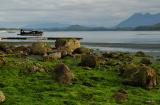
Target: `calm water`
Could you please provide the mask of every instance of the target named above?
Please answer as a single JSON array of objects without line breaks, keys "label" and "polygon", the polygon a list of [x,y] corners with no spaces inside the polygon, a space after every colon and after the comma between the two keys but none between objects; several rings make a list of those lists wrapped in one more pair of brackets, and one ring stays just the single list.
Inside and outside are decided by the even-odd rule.
[{"label": "calm water", "polygon": [[45,34],[48,36],[73,36],[78,37],[76,36],[84,38],[82,41],[83,42],[88,42],[105,43],[137,43],[135,44],[144,43],[160,43],[160,31],[149,32],[147,31],[140,31],[142,32],[138,31],[93,31],[95,32],[91,31],[93,32],[46,32]]},{"label": "calm water", "polygon": [[[81,41],[83,42],[87,42],[100,43],[128,43],[145,44],[143,43],[151,44],[156,43],[154,44],[160,43],[160,31],[83,31],[81,32],[77,31],[73,31],[71,32],[44,32],[44,36],[63,37],[80,37],[85,38]],[[0,36],[16,36],[18,32],[16,33],[12,33],[0,32]]]},{"label": "calm water", "polygon": [[[136,44],[155,44],[160,44],[160,31],[72,31],[70,32],[44,32],[44,36],[61,37],[81,37],[84,39],[80,41],[82,42],[97,43],[116,43],[131,44],[129,43]],[[134,46],[130,46],[130,48],[126,48],[122,46],[116,47],[109,46],[103,47],[99,45],[100,46],[90,46],[90,47],[103,50],[107,50],[107,49],[112,51],[137,51],[142,50],[146,52],[160,52],[160,47],[158,50],[157,48],[155,49],[150,48],[146,49],[140,48],[131,48]],[[0,36],[16,36],[18,32],[16,33],[12,33],[0,32]]]}]

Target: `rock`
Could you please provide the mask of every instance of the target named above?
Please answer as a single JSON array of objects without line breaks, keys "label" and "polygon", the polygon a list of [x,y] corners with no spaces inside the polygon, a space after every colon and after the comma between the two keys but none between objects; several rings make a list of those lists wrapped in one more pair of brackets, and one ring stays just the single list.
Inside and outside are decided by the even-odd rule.
[{"label": "rock", "polygon": [[27,69],[24,71],[24,73],[29,74],[35,73],[38,72],[45,72],[45,69],[39,64],[35,64],[33,65],[25,68]]},{"label": "rock", "polygon": [[32,54],[39,55],[43,55],[48,52],[49,48],[48,44],[47,43],[39,42],[35,42],[37,43],[33,43],[31,47],[31,50]]},{"label": "rock", "polygon": [[117,91],[114,96],[116,103],[123,103],[127,101],[128,100],[128,96],[126,91],[123,89],[121,89]]},{"label": "rock", "polygon": [[127,54],[129,53],[115,52],[111,52],[109,53],[105,52],[104,54],[103,52],[103,57],[107,59],[110,58],[108,59],[113,59],[118,60],[125,61],[129,62],[133,60],[132,59],[131,55]]},{"label": "rock", "polygon": [[0,103],[3,103],[5,100],[6,99],[4,94],[1,90],[0,93]]},{"label": "rock", "polygon": [[0,56],[0,67],[4,65],[5,64],[5,60],[3,56]]},{"label": "rock", "polygon": [[44,56],[44,61],[51,61],[56,60],[61,58],[61,52],[56,52],[54,53],[53,53],[49,55]]},{"label": "rock", "polygon": [[4,44],[0,44],[0,50],[6,52],[6,48],[8,48],[8,46]]},{"label": "rock", "polygon": [[148,105],[155,105],[156,101],[154,100],[146,100],[144,103]]},{"label": "rock", "polygon": [[147,55],[143,52],[141,51],[137,51],[139,52],[136,52],[135,56],[140,57],[145,57]]},{"label": "rock", "polygon": [[68,54],[68,52],[64,50],[61,51],[61,56],[64,57],[68,56],[69,55],[71,54]]},{"label": "rock", "polygon": [[81,61],[80,65],[83,66],[92,67],[90,68],[95,67],[101,64],[104,64],[104,62],[103,58],[101,58],[97,56],[89,54],[85,54],[87,55],[82,55],[81,57]]},{"label": "rock", "polygon": [[80,41],[76,39],[57,39],[55,43],[55,47],[58,49],[63,49],[70,53],[71,53],[76,49],[80,47]]},{"label": "rock", "polygon": [[74,75],[73,74],[70,70],[68,66],[62,63],[60,64],[59,64],[55,67],[54,72],[55,79],[60,83],[68,84],[72,83],[74,79]]},{"label": "rock", "polygon": [[73,53],[74,54],[90,54],[91,53],[91,49],[82,47],[75,49]]},{"label": "rock", "polygon": [[139,86],[144,87],[148,89],[155,87],[157,84],[157,75],[156,70],[155,70],[152,68],[145,65],[135,65],[131,64],[133,65],[128,65],[124,68],[123,69],[121,73],[121,75],[124,79],[123,83],[129,85],[135,86]]},{"label": "rock", "polygon": [[142,58],[140,62],[141,64],[150,65],[152,64],[151,60],[147,58]]},{"label": "rock", "polygon": [[31,49],[27,47],[23,46],[18,46],[20,47],[16,47],[14,50],[14,53],[18,54],[17,53],[19,54],[26,55],[27,55],[31,53]]},{"label": "rock", "polygon": [[16,48],[14,47],[16,46],[12,45],[1,44],[0,46],[0,50],[6,53],[13,53],[15,51],[12,51]]}]

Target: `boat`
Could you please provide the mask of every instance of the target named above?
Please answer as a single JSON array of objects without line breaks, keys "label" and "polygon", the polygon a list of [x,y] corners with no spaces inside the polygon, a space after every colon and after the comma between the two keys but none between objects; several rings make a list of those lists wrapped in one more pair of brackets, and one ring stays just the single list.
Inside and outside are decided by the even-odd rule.
[{"label": "boat", "polygon": [[17,35],[24,36],[42,36],[43,34],[43,32],[41,31],[33,31],[25,30],[21,29],[20,32],[21,33]]}]

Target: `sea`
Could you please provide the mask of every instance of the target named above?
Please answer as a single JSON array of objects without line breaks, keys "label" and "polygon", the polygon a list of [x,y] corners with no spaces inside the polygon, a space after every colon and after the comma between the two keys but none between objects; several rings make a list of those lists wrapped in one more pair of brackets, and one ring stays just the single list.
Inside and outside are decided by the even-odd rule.
[{"label": "sea", "polygon": [[[81,40],[82,46],[83,46],[91,48],[98,50],[107,51],[117,51],[128,52],[132,52],[143,51],[147,53],[157,55],[155,56],[160,56],[160,31],[52,31],[47,32],[47,31],[42,35],[45,37],[77,37],[84,38]],[[14,32],[0,31],[0,37],[16,37],[19,32],[18,31]],[[21,40],[16,40],[19,41]]]}]

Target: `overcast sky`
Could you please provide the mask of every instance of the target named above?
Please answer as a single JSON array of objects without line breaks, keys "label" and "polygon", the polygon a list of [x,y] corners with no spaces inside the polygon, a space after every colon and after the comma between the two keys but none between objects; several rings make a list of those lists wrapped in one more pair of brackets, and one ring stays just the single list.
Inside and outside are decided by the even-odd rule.
[{"label": "overcast sky", "polygon": [[104,26],[108,27],[113,26],[133,14],[137,12],[145,12],[156,13],[160,12],[160,0],[0,0],[0,24],[17,24],[17,25],[29,23],[42,23],[46,22],[59,23],[74,24],[89,25]]}]

